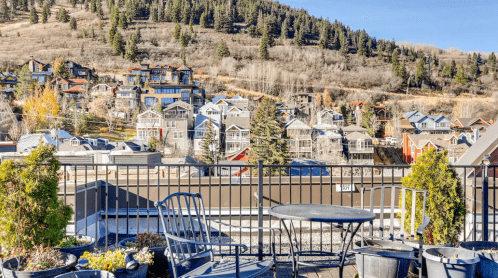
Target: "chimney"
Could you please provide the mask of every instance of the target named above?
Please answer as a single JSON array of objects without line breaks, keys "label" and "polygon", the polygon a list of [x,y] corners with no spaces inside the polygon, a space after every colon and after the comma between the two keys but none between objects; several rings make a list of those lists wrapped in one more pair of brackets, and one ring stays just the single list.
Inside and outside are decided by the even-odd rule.
[{"label": "chimney", "polygon": [[474,143],[479,139],[480,133],[479,135],[479,131],[476,127],[476,129],[474,129]]}]

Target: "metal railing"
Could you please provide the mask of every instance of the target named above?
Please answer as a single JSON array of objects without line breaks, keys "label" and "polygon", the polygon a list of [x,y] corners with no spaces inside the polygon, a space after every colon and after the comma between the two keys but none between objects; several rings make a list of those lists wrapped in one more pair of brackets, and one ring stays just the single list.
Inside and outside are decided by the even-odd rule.
[{"label": "metal railing", "polygon": [[[102,247],[107,248],[118,240],[145,231],[161,232],[157,210],[153,206],[153,201],[160,201],[170,194],[177,192],[201,193],[204,199],[207,216],[230,224],[234,222],[252,227],[246,230],[231,228],[225,230],[210,227],[211,233],[220,240],[225,237],[234,242],[247,244],[249,249],[246,255],[266,256],[270,253],[263,250],[266,235],[261,230],[250,229],[259,225],[281,227],[281,223],[267,214],[267,209],[278,204],[308,203],[360,207],[360,189],[388,185],[401,185],[401,179],[411,173],[410,165],[265,165],[261,162],[257,165],[157,164],[140,165],[134,164],[63,164],[61,171],[60,196],[65,202],[73,205],[75,214],[66,232],[94,236]],[[496,183],[495,174],[497,166],[489,166],[489,172],[482,166],[457,166],[456,170],[460,178],[467,210],[461,240],[490,240],[496,241]],[[334,249],[333,235],[341,232],[341,226],[304,222],[297,224],[300,244],[306,243],[302,249],[319,250]],[[279,238],[279,255],[287,255],[288,240],[282,234]],[[482,173],[488,173],[487,178],[482,178]],[[374,204],[380,206],[380,199]]]}]

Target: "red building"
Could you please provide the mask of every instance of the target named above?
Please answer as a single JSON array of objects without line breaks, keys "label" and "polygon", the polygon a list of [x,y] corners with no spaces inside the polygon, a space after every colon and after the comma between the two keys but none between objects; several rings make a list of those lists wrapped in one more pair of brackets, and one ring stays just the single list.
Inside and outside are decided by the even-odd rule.
[{"label": "red building", "polygon": [[403,136],[402,149],[403,147],[403,160],[407,163],[416,163],[419,156],[420,156],[426,151],[431,148],[440,151],[447,150],[450,164],[456,163],[459,159],[470,147],[467,143],[459,141],[458,137],[454,134],[405,134]]}]

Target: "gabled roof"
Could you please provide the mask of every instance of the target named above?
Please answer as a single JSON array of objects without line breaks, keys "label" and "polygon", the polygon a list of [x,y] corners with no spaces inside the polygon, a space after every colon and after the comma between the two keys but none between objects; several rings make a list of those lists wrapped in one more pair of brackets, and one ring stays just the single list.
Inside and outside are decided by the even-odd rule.
[{"label": "gabled roof", "polygon": [[183,101],[179,100],[180,101],[177,101],[167,105],[162,111],[169,110],[176,107],[180,107],[184,108],[188,110],[192,109],[192,106],[189,104]]},{"label": "gabled roof", "polygon": [[[61,139],[68,139],[74,137],[67,132],[68,131],[63,130],[59,130],[58,138]],[[56,136],[57,134],[57,133],[56,129],[50,129],[50,132],[52,136]]]},{"label": "gabled roof", "polygon": [[423,115],[423,114],[416,110],[415,111],[411,111],[404,114],[403,117],[407,119],[409,119],[417,114]]},{"label": "gabled roof", "polygon": [[232,103],[231,103],[225,99],[221,99],[214,103],[214,104],[218,105],[219,103],[223,103],[229,106],[232,106]]},{"label": "gabled roof", "polygon": [[478,165],[482,162],[484,154],[491,154],[498,146],[498,124],[493,124],[488,128],[487,132],[478,139],[470,148],[460,159],[455,165]]},{"label": "gabled roof", "polygon": [[229,126],[226,130],[227,131],[233,128],[238,129],[240,131],[244,130],[248,130],[248,128],[246,128],[239,126],[235,124],[233,124]]},{"label": "gabled roof", "polygon": [[251,125],[250,118],[248,117],[227,117],[227,119],[225,121],[225,126],[231,127],[229,126],[235,125],[243,129],[250,129]]},{"label": "gabled roof", "polygon": [[157,116],[162,118],[163,116],[162,114],[154,110],[150,109],[146,111],[138,115],[137,114],[137,118],[143,116],[141,115],[145,115],[147,113],[151,113],[157,115]]},{"label": "gabled roof", "polygon": [[178,68],[176,69],[179,71],[185,71],[192,70],[190,68],[185,65],[183,65]]},{"label": "gabled roof", "polygon": [[118,144],[114,150],[120,150],[124,148],[125,150],[140,151],[141,151],[141,146],[133,142],[125,141],[123,141]]},{"label": "gabled roof", "polygon": [[348,126],[340,128],[343,130],[341,131],[352,132],[367,132],[367,129],[360,126],[352,125],[350,125]]},{"label": "gabled roof", "polygon": [[239,95],[237,94],[230,99],[245,99],[243,98]]},{"label": "gabled roof", "polygon": [[489,125],[489,123],[479,118],[459,118],[455,120],[455,124],[457,122],[459,122],[461,127],[465,128],[469,128],[478,121],[480,121],[484,122],[485,125]]},{"label": "gabled roof", "polygon": [[49,144],[54,146],[56,145],[56,141],[46,134],[28,134],[26,135],[22,135],[18,142],[17,147],[18,151],[21,151],[19,152],[30,150],[35,148],[39,146],[40,141],[40,137],[41,139],[43,144]]},{"label": "gabled roof", "polygon": [[342,114],[331,109],[324,109],[322,110],[317,113],[318,117],[320,117],[324,115],[325,114],[337,115],[341,115],[342,117]]},{"label": "gabled roof", "polygon": [[[196,129],[206,121],[210,120],[209,119],[209,117],[202,115],[197,115],[195,120],[194,129]],[[217,128],[219,128],[219,124],[217,120],[213,118],[211,118],[213,125]]]},{"label": "gabled roof", "polygon": [[74,93],[79,93],[83,91],[83,87],[79,85],[72,87],[66,90],[65,91],[65,92]]},{"label": "gabled roof", "polygon": [[220,94],[216,96],[212,99],[213,104],[214,102],[215,104],[218,100],[222,99],[226,99],[224,98],[226,97]]},{"label": "gabled roof", "polygon": [[351,140],[366,139],[371,139],[373,138],[368,135],[363,133],[357,132],[353,132],[349,134],[346,137],[347,140]]},{"label": "gabled roof", "polygon": [[296,118],[294,118],[294,119],[287,123],[284,127],[284,128],[289,129],[310,129],[312,128],[300,120]]},{"label": "gabled roof", "polygon": [[337,125],[334,125],[326,123],[322,123],[320,124],[312,125],[313,129],[322,130],[338,130],[338,129]]},{"label": "gabled roof", "polygon": [[234,110],[238,110],[236,111],[240,112],[244,111],[236,106],[231,106],[228,110],[228,112],[232,112]]}]

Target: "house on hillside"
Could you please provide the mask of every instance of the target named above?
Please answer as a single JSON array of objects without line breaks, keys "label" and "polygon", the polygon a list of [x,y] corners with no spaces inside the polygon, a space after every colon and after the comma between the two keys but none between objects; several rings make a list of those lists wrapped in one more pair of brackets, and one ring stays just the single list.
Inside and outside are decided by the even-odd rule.
[{"label": "house on hillside", "polygon": [[214,103],[222,113],[223,117],[226,117],[228,112],[229,108],[233,106],[232,102],[231,104],[227,99],[221,99]]},{"label": "house on hillside", "polygon": [[211,102],[206,103],[206,104],[199,108],[198,113],[201,115],[215,119],[219,121],[222,117],[222,110],[215,104]]},{"label": "house on hillside", "polygon": [[188,103],[194,107],[194,114],[198,113],[198,109],[204,105],[205,101],[205,94],[203,89],[195,85],[185,85],[181,84],[177,85],[165,84],[149,84],[149,89],[146,93],[142,93],[141,98],[141,102],[145,104],[148,108],[158,104],[162,105],[163,108],[168,105],[177,101],[182,101]]},{"label": "house on hillside", "polygon": [[214,104],[215,103],[219,101],[220,100],[226,99],[225,96],[221,95],[223,94],[219,94],[213,98],[211,102]]},{"label": "house on hillside", "polygon": [[13,153],[17,152],[17,142],[9,141],[0,141],[0,153]]},{"label": "house on hillside", "polygon": [[417,134],[423,133],[434,134],[447,134],[452,133],[451,126],[452,123],[450,119],[447,118],[443,115],[425,115],[418,111],[411,111],[403,115],[403,118],[407,119],[414,128],[414,132]]},{"label": "house on hillside", "polygon": [[351,125],[343,127],[340,130],[343,136],[346,136],[350,134],[355,132],[363,134],[367,134],[367,129],[360,126],[354,125]]},{"label": "house on hillside", "polygon": [[106,95],[110,95],[114,96],[116,92],[116,91],[119,87],[119,83],[115,82],[110,82],[108,83],[101,83],[97,84],[90,89],[90,96],[94,99],[98,97]]},{"label": "house on hillside", "polygon": [[54,146],[58,145],[56,140],[52,139],[50,135],[41,133],[36,133],[38,134],[26,134],[21,136],[17,143],[17,151],[20,152],[28,152],[38,147],[40,144],[45,145],[50,145]]},{"label": "house on hillside", "polygon": [[63,143],[59,146],[59,151],[65,152],[66,151],[77,152],[81,151],[104,150],[109,150],[114,149],[114,146],[107,144],[109,143],[108,139],[93,138],[87,137],[74,137],[69,139]]},{"label": "house on hillside", "polygon": [[344,118],[342,114],[335,111],[331,109],[326,109],[319,111],[317,114],[317,124],[327,124],[334,125],[338,127],[342,127],[344,123]]},{"label": "house on hillside", "polygon": [[241,97],[241,96],[237,94],[231,98],[226,100],[229,102],[233,105],[241,109],[245,110],[248,108],[249,104],[249,99]]},{"label": "house on hillside", "polygon": [[297,119],[293,119],[288,123],[284,126],[286,133],[287,137],[289,137],[288,144],[288,150],[291,157],[296,158],[302,157],[305,158],[312,158],[313,154],[313,140],[312,135],[313,131],[312,128],[301,121]]},{"label": "house on hillside", "polygon": [[314,154],[314,158],[319,158],[323,159],[330,158],[330,159],[335,158],[342,157],[343,151],[342,136],[338,132],[337,126],[330,125],[326,124],[322,124],[318,125],[314,125],[313,127],[315,142]]},{"label": "house on hillside", "polygon": [[140,109],[141,102],[140,99],[142,92],[141,88],[138,86],[128,86],[124,85],[120,86],[116,92],[116,98],[115,105],[116,109],[122,112],[126,112],[128,119],[131,115],[131,111]]},{"label": "house on hillside", "polygon": [[402,145],[403,151],[403,160],[407,163],[416,163],[418,157],[422,155],[427,150],[431,148],[441,151],[446,150],[450,164],[455,164],[469,148],[469,145],[465,142],[460,141],[458,137],[454,134],[403,134],[403,141]]},{"label": "house on hillside", "polygon": [[344,151],[347,156],[349,163],[353,165],[374,165],[374,149],[372,139],[370,136],[365,133],[359,132],[353,132],[347,134],[344,139],[343,143],[345,147]]},{"label": "house on hillside", "polygon": [[284,124],[290,123],[297,116],[299,112],[297,108],[295,106],[283,104],[284,103],[278,103],[280,104],[276,104],[277,108],[277,117],[278,121]]},{"label": "house on hillside", "polygon": [[[205,133],[205,131],[208,125],[210,118],[203,115],[197,115],[195,120],[194,129],[194,151],[196,155],[201,155],[203,150],[202,149],[202,143]],[[221,148],[221,130],[222,126],[221,126],[219,121],[215,118],[211,118],[212,127],[214,131],[215,143],[217,149]]]},{"label": "house on hillside", "polygon": [[488,128],[490,124],[482,119],[478,118],[458,118],[454,120],[454,121],[451,125],[451,126],[455,131],[460,132],[467,131],[471,131],[475,129],[483,130]]},{"label": "house on hillside", "polygon": [[188,151],[191,146],[190,142],[191,137],[188,131],[192,130],[193,120],[193,107],[189,104],[182,101],[178,101],[168,105],[163,110],[164,121],[163,122],[163,141],[167,146],[171,146],[173,150]]},{"label": "house on hillside", "polygon": [[[147,81],[149,84],[160,84],[183,85],[193,85],[193,73],[191,67],[184,66],[164,65],[157,64],[153,65],[147,64],[143,63],[145,64],[140,64],[140,67],[127,68],[127,80],[129,84],[136,84],[140,83],[145,84]],[[139,80],[137,81],[137,77]]]},{"label": "house on hillside", "polygon": [[0,91],[14,91],[17,86],[19,83],[18,79],[17,81],[17,76],[10,72],[0,72]]},{"label": "house on hillside", "polygon": [[234,105],[229,111],[227,117],[225,121],[225,153],[227,157],[246,148],[250,146],[250,122],[249,111],[244,111]]},{"label": "house on hillside", "polygon": [[414,133],[415,127],[411,125],[411,124],[408,119],[401,117],[396,124],[396,119],[387,120],[384,129],[384,137],[393,137],[396,133],[396,129],[398,129],[400,134],[408,133],[409,134]]},{"label": "house on hillside", "polygon": [[83,66],[79,64],[72,61],[65,61],[66,64],[73,77],[76,79],[85,79],[89,81],[93,79],[94,79],[93,70],[89,68]]},{"label": "house on hillside", "polygon": [[163,123],[164,119],[162,114],[156,111],[152,110],[147,110],[137,116],[137,125],[136,123],[137,132],[136,139],[143,142],[149,142],[150,139],[160,140],[163,135]]},{"label": "house on hillside", "polygon": [[45,85],[46,82],[50,80],[53,74],[53,67],[51,63],[49,63],[45,64],[33,59],[33,56],[31,56],[30,60],[19,66],[22,68],[25,65],[27,65],[29,70],[32,74],[31,78],[41,85]]},{"label": "house on hillside", "polygon": [[85,93],[90,93],[90,82],[85,79],[67,79],[60,77],[52,79],[51,84],[53,91],[59,94],[63,98],[74,99],[78,108],[81,108],[81,104],[78,100],[85,98]]}]

